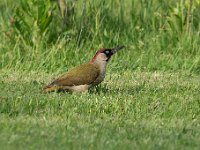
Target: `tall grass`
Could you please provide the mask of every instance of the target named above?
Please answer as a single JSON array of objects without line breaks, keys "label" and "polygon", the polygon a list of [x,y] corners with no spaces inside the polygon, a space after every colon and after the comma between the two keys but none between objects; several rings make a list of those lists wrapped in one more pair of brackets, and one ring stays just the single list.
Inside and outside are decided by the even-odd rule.
[{"label": "tall grass", "polygon": [[[65,69],[74,65],[88,61],[99,47],[113,47],[122,44],[128,46],[122,53],[113,59],[121,63],[122,69],[128,69],[132,70],[136,69],[152,71],[153,70],[182,70],[190,72],[200,73],[200,50],[199,46],[200,42],[199,35],[200,27],[199,23],[200,17],[200,6],[199,1],[194,1],[191,10],[191,19],[187,21],[189,5],[186,1],[181,0],[177,1],[143,0],[124,0],[126,1],[118,0],[114,1],[110,0],[99,0],[77,1],[74,11],[69,17],[70,23],[64,26],[56,1],[51,1],[33,0],[29,1],[21,0],[19,2],[8,0],[0,0],[0,26],[1,30],[0,57],[0,68],[14,68],[30,70],[36,70],[40,69],[45,70],[52,71],[56,69]],[[113,63],[116,68],[117,63]],[[69,7],[72,4],[68,2]]]}]

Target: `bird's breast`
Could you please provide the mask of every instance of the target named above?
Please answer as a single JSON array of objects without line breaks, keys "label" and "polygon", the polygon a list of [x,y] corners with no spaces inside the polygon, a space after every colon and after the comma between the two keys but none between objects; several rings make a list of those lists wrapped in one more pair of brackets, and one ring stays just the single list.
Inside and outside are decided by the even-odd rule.
[{"label": "bird's breast", "polygon": [[105,71],[106,70],[102,71],[94,82],[95,85],[100,83],[104,80],[105,76]]}]

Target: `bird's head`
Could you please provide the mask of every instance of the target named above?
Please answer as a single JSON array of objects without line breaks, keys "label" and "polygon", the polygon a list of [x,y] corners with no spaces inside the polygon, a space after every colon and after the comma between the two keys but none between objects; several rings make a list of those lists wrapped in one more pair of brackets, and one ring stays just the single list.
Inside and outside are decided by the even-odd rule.
[{"label": "bird's head", "polygon": [[96,52],[95,56],[93,58],[90,62],[91,63],[95,63],[95,62],[99,63],[97,62],[101,63],[106,62],[106,63],[110,60],[111,56],[117,52],[125,47],[126,46],[117,46],[119,47],[108,49],[110,48],[102,48]]}]

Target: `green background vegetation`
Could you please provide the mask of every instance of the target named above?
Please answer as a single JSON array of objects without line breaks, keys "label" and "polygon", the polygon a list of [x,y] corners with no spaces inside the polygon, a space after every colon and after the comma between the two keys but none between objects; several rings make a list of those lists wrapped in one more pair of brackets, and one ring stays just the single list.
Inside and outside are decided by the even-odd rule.
[{"label": "green background vegetation", "polygon": [[[16,1],[8,0],[0,0],[0,146],[4,149],[134,149],[198,149],[200,145],[200,40],[200,0],[170,0],[166,1],[158,0],[89,0],[67,1],[67,19],[61,15],[57,2],[48,0],[20,0]],[[98,49],[102,47],[111,48],[118,45],[126,45],[125,49],[114,56],[108,66],[108,70],[105,82],[85,94],[54,93],[44,94],[41,89],[54,78],[62,74],[72,67],[89,61]]]}]

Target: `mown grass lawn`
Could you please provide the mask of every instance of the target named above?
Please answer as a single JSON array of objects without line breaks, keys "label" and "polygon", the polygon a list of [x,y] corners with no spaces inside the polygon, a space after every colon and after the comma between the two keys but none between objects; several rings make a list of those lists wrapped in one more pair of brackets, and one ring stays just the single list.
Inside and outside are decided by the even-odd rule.
[{"label": "mown grass lawn", "polygon": [[[171,150],[194,149],[199,150],[200,146],[200,45],[200,5],[199,0],[170,0],[166,1],[158,0],[75,0],[58,0],[66,3],[66,8],[62,10],[57,0],[21,0],[17,1],[9,0],[0,0],[0,150],[40,150],[85,149],[100,150],[153,149],[167,149]],[[55,78],[59,76],[72,67],[85,63],[91,60],[97,50],[101,48],[112,48],[119,45],[126,45],[123,50],[111,58],[105,80],[102,84],[86,93],[79,94],[75,93],[42,93],[42,88]],[[67,16],[61,16],[65,11]]]},{"label": "mown grass lawn", "polygon": [[118,72],[111,69],[108,70],[106,80],[99,87],[92,89],[87,93],[81,94],[57,93],[43,93],[40,89],[54,77],[61,73],[48,74],[40,71],[25,71],[2,69],[0,73],[0,143],[1,149],[92,149],[199,149],[200,145],[200,79],[198,75],[181,72],[150,72],[132,71]]}]

